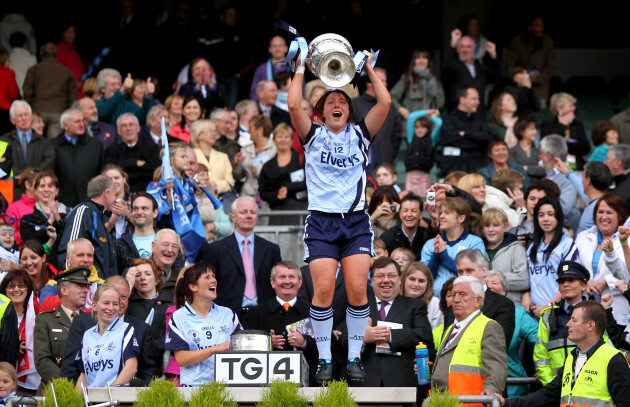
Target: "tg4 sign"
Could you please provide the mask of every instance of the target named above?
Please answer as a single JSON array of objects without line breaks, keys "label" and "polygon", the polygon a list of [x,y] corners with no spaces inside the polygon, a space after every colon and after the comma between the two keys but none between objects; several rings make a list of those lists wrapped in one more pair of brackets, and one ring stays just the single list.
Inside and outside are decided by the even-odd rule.
[{"label": "tg4 sign", "polygon": [[223,381],[231,386],[243,386],[264,385],[275,379],[279,379],[299,384],[303,386],[308,386],[308,365],[302,353],[298,351],[242,351],[217,352],[215,368],[217,381]]}]

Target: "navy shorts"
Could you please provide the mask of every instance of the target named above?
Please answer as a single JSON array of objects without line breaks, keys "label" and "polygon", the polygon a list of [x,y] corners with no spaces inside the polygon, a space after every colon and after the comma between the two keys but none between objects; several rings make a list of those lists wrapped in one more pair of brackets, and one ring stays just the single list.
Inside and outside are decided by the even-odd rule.
[{"label": "navy shorts", "polygon": [[375,255],[373,249],[373,232],[369,215],[364,211],[359,211],[347,214],[339,214],[311,211],[305,221],[304,244],[304,260],[308,262],[321,258],[332,258],[338,260],[356,254],[366,254],[372,257]]}]

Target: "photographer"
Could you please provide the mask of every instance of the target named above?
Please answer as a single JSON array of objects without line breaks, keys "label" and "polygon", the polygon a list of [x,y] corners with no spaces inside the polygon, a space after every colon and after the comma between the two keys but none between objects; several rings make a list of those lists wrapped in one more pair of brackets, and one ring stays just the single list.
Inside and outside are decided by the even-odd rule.
[{"label": "photographer", "polygon": [[535,181],[526,189],[524,196],[526,204],[526,212],[521,214],[518,226],[512,228],[508,231],[517,236],[520,242],[527,248],[530,244],[534,229],[533,215],[534,209],[539,200],[546,196],[551,195],[559,199],[560,191],[556,184],[547,180],[541,180]]}]

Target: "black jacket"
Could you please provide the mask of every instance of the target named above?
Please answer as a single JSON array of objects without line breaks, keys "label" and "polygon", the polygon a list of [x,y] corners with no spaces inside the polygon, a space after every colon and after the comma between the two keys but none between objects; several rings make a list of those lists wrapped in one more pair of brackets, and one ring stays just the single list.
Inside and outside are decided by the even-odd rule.
[{"label": "black jacket", "polygon": [[[81,372],[78,365],[75,361],[75,357],[80,350],[84,334],[89,329],[95,326],[97,322],[91,313],[82,313],[73,320],[68,336],[60,371],[61,377],[65,377],[75,382],[79,377]],[[125,315],[125,321],[133,326],[140,351],[137,356],[138,360],[138,369],[136,375],[147,387],[151,380],[155,376],[156,364],[161,364],[163,359],[155,360],[152,347],[151,330],[148,325],[141,320],[129,315]]]},{"label": "black jacket", "polygon": [[186,98],[190,96],[195,96],[201,106],[203,118],[209,118],[211,113],[214,108],[223,107],[225,106],[223,99],[218,87],[213,91],[209,89],[207,85],[202,85],[202,89],[198,91],[195,87],[195,82],[191,80],[180,87],[179,94]]},{"label": "black jacket", "polygon": [[52,142],[54,147],[55,155],[54,171],[59,180],[59,185],[60,189],[59,200],[68,206],[73,207],[87,198],[87,184],[92,178],[101,173],[104,161],[104,150],[102,142],[97,139],[84,135],[79,135],[75,146],[68,142],[63,132]]},{"label": "black jacket", "polygon": [[[392,104],[383,124],[377,132],[372,137],[372,143],[370,146],[372,157],[372,162],[375,166],[384,163],[393,163],[398,153],[403,137],[403,127],[400,116]],[[376,98],[365,93],[352,100],[354,117],[357,122],[363,120],[367,114],[376,104]]]},{"label": "black jacket", "polygon": [[421,257],[422,248],[428,239],[426,228],[419,226],[411,244],[410,245],[409,240],[402,230],[402,225],[399,224],[391,228],[381,235],[381,239],[385,242],[388,252],[391,254],[394,249],[401,247],[409,249],[413,252],[418,261]]},{"label": "black jacket", "polygon": [[627,173],[621,174],[613,177],[614,181],[614,185],[610,188],[608,192],[614,193],[622,198],[625,202],[628,213],[630,213],[630,168]]},{"label": "black jacket", "polygon": [[59,241],[59,246],[57,258],[59,267],[65,269],[67,248],[68,243],[78,238],[85,238],[89,240],[94,247],[94,265],[98,271],[99,277],[105,279],[108,277],[118,275],[115,247],[115,240],[104,225],[112,214],[108,211],[106,214],[102,205],[98,204],[91,200],[87,200],[78,205],[67,215],[63,232]]},{"label": "black jacket", "polygon": [[117,131],[116,127],[108,123],[100,121],[98,121],[89,126],[93,137],[101,141],[106,149],[113,145],[121,143],[121,139]]},{"label": "black jacket", "polygon": [[[116,253],[118,270],[121,275],[124,274],[124,270],[128,268],[133,261],[142,257],[139,253],[138,250],[133,241],[133,232],[125,232],[120,238],[116,240]],[[179,270],[184,267],[185,260],[180,250],[173,265],[173,269]]]},{"label": "black jacket", "polygon": [[154,312],[153,319],[150,327],[152,348],[155,360],[158,361],[156,368],[155,375],[159,377],[163,372],[163,367],[161,363],[164,351],[166,328],[166,312],[169,307],[173,305],[174,297],[173,292],[160,292],[155,299],[144,299],[134,290],[130,296],[126,314],[145,322],[152,309]]},{"label": "black jacket", "polygon": [[[585,131],[584,125],[580,122],[574,120],[569,126],[570,138],[566,138],[568,149],[568,153],[576,156],[578,169],[582,169],[585,162],[583,156],[589,153],[591,149],[589,141]],[[560,123],[556,116],[551,120],[542,122],[540,126],[540,131],[541,139],[548,135],[553,134],[559,135],[564,137],[567,127]]]},{"label": "black jacket", "polygon": [[[144,138],[139,138],[136,144],[132,148],[124,143],[116,144],[111,146],[105,150],[105,163],[112,163],[120,166],[129,176],[129,186],[131,192],[145,191],[148,185],[153,179],[153,174],[156,168],[161,165],[160,152],[159,146],[151,140]],[[140,167],[136,164],[138,160],[145,161],[144,165]]]},{"label": "black jacket", "polygon": [[[53,226],[58,236],[63,235],[63,228],[67,214],[65,213],[60,213],[61,221],[56,221],[51,225],[48,222],[48,217],[35,207],[33,213],[23,216],[22,219],[26,222],[20,222],[19,230],[23,242],[33,239],[38,241],[43,244],[47,242],[49,238],[46,230],[42,228],[38,230],[27,222],[39,225],[45,225]],[[50,260],[55,268],[60,269],[65,269],[65,265],[59,265],[58,263],[57,254],[59,246],[59,239],[57,239],[53,245],[51,253],[47,256]]]},{"label": "black jacket", "polygon": [[[281,109],[273,105],[271,108],[270,116],[269,117],[272,122],[272,127],[275,128],[278,124],[283,123],[290,125],[292,125],[291,117],[288,112]],[[259,113],[262,114],[262,110],[260,110],[260,105],[258,105],[259,109]]]},{"label": "black jacket", "polygon": [[17,315],[14,307],[6,296],[4,300],[0,299],[0,302],[5,301],[9,301],[9,303],[4,312],[0,317],[0,325],[2,329],[0,329],[0,361],[7,362],[13,366],[16,366],[16,364],[20,342],[19,341]]},{"label": "black jacket", "polygon": [[484,118],[478,113],[469,113],[459,110],[455,110],[443,120],[443,124],[440,133],[441,143],[444,147],[444,154],[448,146],[460,149],[460,155],[442,155],[440,162],[440,176],[444,176],[453,171],[464,171],[468,173],[473,173],[486,164],[487,148],[488,143],[494,138]]},{"label": "black jacket", "polygon": [[435,161],[435,151],[433,147],[430,133],[421,138],[414,136],[411,143],[408,148],[405,158],[405,166],[407,172],[417,170],[429,173]]}]

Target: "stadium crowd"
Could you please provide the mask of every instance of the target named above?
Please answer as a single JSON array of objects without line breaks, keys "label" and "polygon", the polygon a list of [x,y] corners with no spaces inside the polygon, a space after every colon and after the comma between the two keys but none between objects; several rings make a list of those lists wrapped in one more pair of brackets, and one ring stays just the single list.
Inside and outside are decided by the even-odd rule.
[{"label": "stadium crowd", "polygon": [[[281,30],[269,38],[268,58],[255,68],[252,83],[242,83],[224,61],[239,45],[226,40],[220,53],[203,53],[179,67],[170,93],[152,76],[143,77],[107,66],[108,59],[86,63],[73,45],[76,27],[67,24],[61,42],[42,44],[36,58],[32,28],[19,14],[9,14],[0,24],[0,129],[0,196],[0,377],[10,385],[0,385],[0,397],[37,394],[50,379],[63,376],[93,387],[163,377],[191,387],[214,379],[215,352],[228,350],[228,339],[236,329],[268,330],[274,350],[301,350],[311,367],[310,384],[317,385],[318,350],[315,338],[288,326],[308,318],[313,294],[312,272],[297,259],[282,259],[280,246],[254,234],[256,225],[297,225],[292,216],[259,216],[259,210],[306,210],[309,202],[304,169],[304,149],[289,115],[290,65],[279,62],[287,55],[289,37]],[[374,235],[368,292],[370,318],[360,355],[367,377],[353,385],[415,387],[415,349],[420,341],[429,347],[434,387],[448,388],[455,394],[501,394],[511,399],[530,395],[529,385],[506,385],[507,377],[537,377],[546,401],[581,397],[575,404],[590,405],[586,399],[628,405],[630,344],[630,272],[630,129],[627,111],[596,122],[589,135],[576,110],[577,98],[566,92],[549,93],[555,66],[554,46],[539,15],[530,20],[526,30],[511,41],[501,59],[494,43],[481,34],[478,19],[470,16],[453,31],[439,73],[429,51],[415,50],[403,75],[390,88],[392,105],[368,152],[367,211]],[[343,273],[337,272],[333,305],[332,353],[345,355],[349,341]],[[301,107],[313,123],[322,125],[326,86],[315,78],[305,84]],[[354,121],[361,121],[378,102],[372,82],[361,93],[349,85]],[[227,3],[219,10],[221,33],[228,39],[237,9]],[[597,390],[585,391],[584,376],[598,369]],[[344,357],[334,359],[333,378],[346,378]],[[402,145],[404,149],[404,178],[395,169]],[[376,62],[375,75],[387,86],[388,75]],[[549,108],[552,118],[538,123],[535,113]],[[249,89],[249,98],[238,100],[238,87]],[[134,25],[132,12],[120,24]],[[573,395],[565,389],[572,373]],[[418,386],[419,399],[428,390]]]}]

